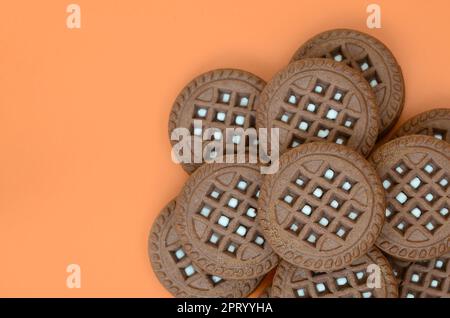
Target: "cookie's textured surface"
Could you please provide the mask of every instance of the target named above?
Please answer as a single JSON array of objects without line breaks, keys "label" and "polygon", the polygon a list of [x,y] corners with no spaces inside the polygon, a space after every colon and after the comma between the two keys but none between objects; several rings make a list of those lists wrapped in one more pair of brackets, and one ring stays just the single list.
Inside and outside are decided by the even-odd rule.
[{"label": "cookie's textured surface", "polygon": [[328,141],[349,146],[357,150],[365,156],[369,154],[377,139],[379,118],[374,94],[370,86],[360,73],[342,63],[338,63],[327,59],[304,59],[291,64],[277,74],[266,86],[261,95],[261,103],[257,110],[257,128],[279,128],[281,153],[305,143],[316,141]]},{"label": "cookie's textured surface", "polygon": [[377,245],[385,252],[400,259],[415,261],[435,258],[446,253],[450,250],[450,224],[449,219],[450,197],[450,188],[448,184],[450,180],[450,144],[432,137],[413,135],[396,139],[378,148],[370,158],[376,168],[378,174],[382,180],[386,195],[386,221],[381,234],[377,241]]},{"label": "cookie's textured surface", "polygon": [[385,45],[375,38],[367,34],[353,30],[343,29],[337,29],[324,32],[317,35],[305,43],[293,56],[292,62],[303,58],[320,57],[332,59],[336,61],[344,63],[361,72],[365,78],[372,87],[376,96],[381,121],[380,134],[383,134],[389,131],[397,121],[402,111],[404,104],[405,88],[404,81],[401,69],[395,58],[391,52]]},{"label": "cookie's textured surface", "polygon": [[383,226],[385,201],[381,183],[372,166],[357,152],[347,147],[328,143],[311,143],[290,151],[280,157],[280,168],[278,173],[266,176],[262,185],[258,218],[262,231],[272,247],[283,259],[297,266],[316,271],[330,271],[343,268],[366,253],[373,245]]},{"label": "cookie's textured surface", "polygon": [[[324,297],[335,298],[397,298],[398,294],[398,290],[396,282],[388,262],[379,250],[372,248],[367,254],[354,261],[351,265],[341,270],[325,273],[314,272],[297,267],[284,261],[281,262],[274,277],[271,293],[271,297],[292,298],[320,298]],[[367,282],[375,283],[369,277],[375,274],[376,267],[374,265],[378,266],[381,275],[380,280],[381,285],[377,288]]]},{"label": "cookie's textured surface", "polygon": [[443,109],[435,109],[428,111],[424,112],[413,117],[404,123],[394,134],[393,138],[396,138],[407,135],[425,135],[432,136],[438,139],[443,140],[450,142],[450,109]]},{"label": "cookie's textured surface", "polygon": [[258,284],[261,279],[237,280],[225,280],[220,277],[211,275],[205,273],[196,266],[185,252],[173,227],[173,222],[175,205],[175,201],[171,201],[161,212],[155,221],[149,236],[149,257],[154,271],[161,283],[176,297],[244,297],[251,293]]},{"label": "cookie's textured surface", "polygon": [[406,272],[408,268],[412,263],[413,262],[408,261],[404,261],[396,258],[390,255],[385,253],[385,256],[389,263],[393,271],[393,273],[396,279],[399,286],[400,286],[403,281]]},{"label": "cookie's textured surface", "polygon": [[258,213],[257,204],[262,176],[257,165],[245,164],[205,164],[192,174],[177,199],[175,226],[187,254],[192,258],[193,262],[208,273],[228,279],[238,279],[259,277],[268,272],[278,264],[278,258],[266,241],[256,221],[256,217]]},{"label": "cookie's textured surface", "polygon": [[413,298],[450,298],[450,253],[449,253],[435,259],[423,262],[412,263],[407,269],[405,273],[400,291],[400,297]]},{"label": "cookie's textured surface", "polygon": [[[169,120],[169,139],[175,128],[185,128],[189,130],[192,136],[202,136],[206,129],[211,128],[215,128],[214,135],[215,140],[228,138],[230,143],[233,142],[233,135],[226,136],[225,128],[251,128],[255,126],[255,109],[259,102],[259,95],[265,85],[264,81],[258,77],[245,71],[232,69],[219,69],[202,74],[190,82],[181,92],[176,99],[173,105]],[[202,164],[198,163],[182,163],[183,168],[189,173],[191,173]],[[202,129],[195,129],[194,124],[194,120],[202,120]],[[177,140],[171,140],[172,145],[176,144]],[[243,142],[243,140],[234,140],[235,143]],[[203,148],[207,145],[205,141]]]}]

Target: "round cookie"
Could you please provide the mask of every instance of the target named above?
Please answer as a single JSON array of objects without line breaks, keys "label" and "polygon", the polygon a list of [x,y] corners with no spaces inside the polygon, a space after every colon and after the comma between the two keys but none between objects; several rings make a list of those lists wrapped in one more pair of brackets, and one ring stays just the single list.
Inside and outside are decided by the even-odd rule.
[{"label": "round cookie", "polygon": [[424,135],[433,136],[438,139],[443,140],[450,142],[450,109],[440,108],[442,109],[435,109],[428,111],[424,112],[413,117],[404,123],[395,133],[393,139],[403,136],[410,135]]},{"label": "round cookie", "polygon": [[266,86],[261,95],[261,103],[257,110],[257,128],[279,128],[280,154],[302,144],[317,141],[328,141],[349,146],[367,156],[373,147],[377,139],[379,118],[374,94],[371,88],[360,73],[343,64],[326,59],[305,59],[293,63],[289,65],[275,76]]},{"label": "round cookie", "polygon": [[450,224],[449,220],[450,196],[450,188],[448,184],[450,180],[450,144],[428,136],[411,135],[399,138],[384,144],[373,153],[370,159],[382,181],[386,197],[386,221],[381,234],[377,241],[377,246],[390,255],[403,260],[417,261],[435,258],[450,251]]},{"label": "round cookie", "polygon": [[[215,129],[212,140],[225,140],[229,143],[239,144],[246,139],[238,135],[226,135],[225,128],[255,128],[255,109],[259,102],[259,96],[265,85],[264,81],[255,75],[245,71],[233,69],[219,69],[202,74],[190,82],[180,93],[173,104],[169,119],[169,136],[173,147],[178,141],[171,138],[172,132],[177,128],[184,128],[190,131],[192,145],[195,136],[201,137],[208,128]],[[190,174],[202,164],[195,163],[192,158],[190,163],[182,163],[182,167]],[[194,127],[194,120],[201,120],[202,127]],[[207,141],[203,141],[203,151],[207,145]],[[193,148],[191,154],[194,159]]]},{"label": "round cookie", "polygon": [[258,213],[257,204],[260,190],[261,178],[258,165],[246,164],[214,163],[204,165],[195,171],[187,181],[177,200],[175,227],[185,250],[195,264],[209,274],[220,276],[226,279],[244,279],[260,277],[268,272],[278,264],[278,257],[266,241],[256,221]]},{"label": "round cookie", "polygon": [[[398,292],[396,281],[388,262],[378,249],[372,248],[367,254],[352,262],[352,264],[343,269],[326,273],[319,273],[300,268],[282,260],[275,275],[271,291],[271,296],[275,298],[384,298],[397,298]],[[381,274],[379,287],[374,287],[367,283],[373,282],[371,277],[375,272],[371,265],[377,265]]]},{"label": "round cookie", "polygon": [[149,250],[149,257],[154,271],[161,283],[176,297],[185,297],[189,298],[198,297],[244,297],[250,294],[257,286],[261,279],[237,280],[225,280],[220,277],[207,274],[198,268],[185,253],[173,227],[173,223],[175,204],[174,199],[163,209],[155,221],[150,232],[148,244]]},{"label": "round cookie", "polygon": [[450,298],[450,252],[435,259],[427,261],[413,263],[406,269],[400,290],[400,298]]},{"label": "round cookie", "polygon": [[401,69],[391,51],[382,43],[377,39],[367,34],[353,30],[343,29],[335,29],[318,34],[308,41],[297,50],[291,61],[294,61],[305,58],[320,57],[332,59],[338,62],[344,63],[361,72],[364,77],[372,87],[375,93],[381,121],[380,128],[380,134],[385,134],[393,127],[399,118],[404,106],[405,92],[405,85]]},{"label": "round cookie", "polygon": [[384,195],[380,181],[373,167],[357,152],[347,147],[330,143],[311,143],[290,151],[281,156],[279,173],[265,176],[261,191],[258,219],[262,230],[267,240],[278,255],[291,264],[314,271],[331,271],[343,268],[366,253],[373,245],[381,230],[384,220],[383,212],[385,204]]}]

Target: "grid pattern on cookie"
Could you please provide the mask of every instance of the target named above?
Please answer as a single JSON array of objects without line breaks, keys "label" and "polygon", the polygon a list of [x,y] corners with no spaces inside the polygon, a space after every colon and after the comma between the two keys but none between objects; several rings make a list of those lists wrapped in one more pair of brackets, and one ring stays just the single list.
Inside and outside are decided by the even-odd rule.
[{"label": "grid pattern on cookie", "polygon": [[258,255],[265,247],[265,240],[263,236],[257,229],[256,219],[257,213],[257,200],[259,196],[259,185],[249,180],[237,172],[228,186],[225,186],[217,180],[213,181],[206,195],[198,208],[198,212],[193,217],[203,223],[207,223],[207,228],[199,238],[204,243],[214,247],[221,253],[233,258],[240,259],[244,250],[248,252],[251,248]]},{"label": "grid pattern on cookie", "polygon": [[179,240],[165,246],[171,257],[173,261],[173,265],[177,268],[183,278],[186,285],[188,286],[192,286],[192,288],[198,288],[198,286],[205,286],[209,290],[225,282],[225,280],[218,276],[214,275],[209,275],[199,271],[197,267],[192,263],[190,257],[185,253]]},{"label": "grid pattern on cookie", "polygon": [[352,137],[359,120],[363,114],[347,107],[352,94],[331,83],[324,81],[314,76],[309,83],[306,89],[300,88],[293,84],[288,90],[283,103],[279,110],[274,122],[275,126],[288,132],[285,146],[289,148],[294,148],[302,144],[315,141],[328,141],[346,145]]},{"label": "grid pattern on cookie", "polygon": [[356,201],[354,197],[361,184],[346,175],[345,171],[340,171],[332,167],[330,163],[324,161],[314,174],[301,167],[284,191],[279,199],[278,204],[286,207],[289,212],[288,216],[281,225],[284,229],[294,237],[314,248],[320,246],[321,240],[329,239],[335,242],[337,246],[342,246],[351,232],[358,224],[367,207]]},{"label": "grid pattern on cookie", "polygon": [[385,213],[387,223],[398,233],[407,240],[410,234],[417,229],[427,238],[431,240],[434,234],[448,221],[449,211],[449,188],[450,176],[446,170],[441,168],[429,155],[427,155],[415,165],[406,155],[387,171],[382,178],[383,186],[387,194],[387,205]]},{"label": "grid pattern on cookie", "polygon": [[364,262],[357,265],[350,265],[345,269],[329,273],[315,273],[311,271],[308,271],[305,279],[293,282],[291,281],[290,286],[295,297],[302,298],[320,298],[324,297],[337,298],[372,298],[377,297],[378,291],[374,288],[369,288],[367,285],[367,281],[370,274],[366,271],[370,264],[368,262]]},{"label": "grid pattern on cookie", "polygon": [[341,62],[361,72],[364,77],[375,92],[376,93],[386,88],[386,84],[382,82],[378,72],[369,55],[362,47],[359,54],[352,53],[348,47],[348,43],[343,43],[343,44],[330,50],[322,57],[332,59],[338,62]]},{"label": "grid pattern on cookie", "polygon": [[430,261],[413,263],[408,269],[405,274],[401,289],[401,297],[406,298],[429,298],[450,297],[450,253]]},{"label": "grid pattern on cookie", "polygon": [[[256,95],[255,93],[240,92],[214,87],[212,96],[210,101],[206,101],[198,99],[194,100],[194,106],[191,124],[191,133],[196,136],[203,136],[203,129],[213,128],[220,129],[211,137],[215,140],[221,140],[226,128],[241,128],[246,129],[255,127],[255,111],[254,107]],[[194,126],[194,120],[201,120],[203,128]]]}]

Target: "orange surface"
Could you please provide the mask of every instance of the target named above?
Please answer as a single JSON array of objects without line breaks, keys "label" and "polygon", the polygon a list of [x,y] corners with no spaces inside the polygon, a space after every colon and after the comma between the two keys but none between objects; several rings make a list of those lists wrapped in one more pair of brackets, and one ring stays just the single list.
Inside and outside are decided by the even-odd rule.
[{"label": "orange surface", "polygon": [[[450,44],[448,40],[450,1],[376,1],[382,6],[382,29],[368,30],[366,26],[366,7],[371,1],[231,0],[227,1],[195,0],[99,1],[73,0],[81,6],[82,27],[79,31],[66,29],[66,6],[72,2],[57,0],[38,1],[8,0],[0,3],[0,296],[125,296],[150,297],[169,296],[153,275],[147,257],[147,237],[149,229],[158,212],[181,188],[188,175],[171,161],[167,125],[171,105],[179,90],[195,75],[214,68],[231,67],[246,69],[267,80],[288,61],[296,48],[311,36],[330,28],[345,27],[358,29],[374,35],[389,46],[402,66],[406,82],[406,104],[401,122],[415,114],[433,107],[450,107]],[[82,272],[82,289],[67,289],[66,284],[66,266],[72,263],[80,264]]]}]

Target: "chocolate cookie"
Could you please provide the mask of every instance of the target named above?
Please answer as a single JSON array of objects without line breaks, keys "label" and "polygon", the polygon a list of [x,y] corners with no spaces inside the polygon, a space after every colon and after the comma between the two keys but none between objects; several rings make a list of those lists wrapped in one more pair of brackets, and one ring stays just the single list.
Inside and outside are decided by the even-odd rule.
[{"label": "chocolate cookie", "polygon": [[380,134],[385,134],[394,126],[401,114],[404,104],[405,88],[404,81],[401,69],[395,58],[391,52],[385,45],[375,38],[367,34],[353,30],[343,29],[337,29],[321,33],[312,38],[299,48],[292,58],[292,62],[304,58],[320,57],[332,59],[338,62],[344,63],[361,72],[364,77],[373,89],[375,93],[381,121]]},{"label": "chocolate cookie", "polygon": [[300,267],[316,271],[328,271],[337,270],[345,267],[366,253],[373,245],[381,230],[384,220],[383,214],[385,203],[381,183],[372,166],[357,152],[347,147],[330,143],[311,143],[290,151],[281,156],[279,172],[265,177],[261,190],[258,219],[263,233],[275,252],[288,262]]},{"label": "chocolate cookie", "polygon": [[443,140],[450,142],[450,109],[432,109],[434,110],[427,111],[415,116],[404,123],[395,133],[393,138],[396,138],[407,135],[424,135],[433,136],[438,139]]},{"label": "chocolate cookie", "polygon": [[[275,298],[373,298],[397,298],[398,294],[398,290],[396,282],[388,262],[379,250],[372,248],[367,254],[352,262],[352,264],[345,268],[340,270],[326,273],[318,273],[297,267],[284,261],[281,262],[274,277],[273,284],[271,291],[271,296]],[[369,266],[377,265],[381,274],[379,287],[374,287],[373,282],[370,276],[374,274],[374,269]]]},{"label": "chocolate cookie", "polygon": [[450,252],[437,258],[429,261],[412,263],[407,269],[405,273],[400,292],[400,297],[405,298],[450,298]]},{"label": "chocolate cookie", "polygon": [[278,258],[266,241],[256,221],[256,216],[258,215],[257,202],[262,178],[257,165],[241,164],[213,163],[215,164],[205,164],[192,174],[177,199],[175,226],[184,249],[196,265],[211,275],[217,275],[226,279],[242,279],[255,278],[265,274],[278,264]]},{"label": "chocolate cookie", "polygon": [[316,141],[328,141],[348,146],[357,150],[365,156],[369,154],[377,139],[379,118],[374,94],[371,88],[360,73],[343,64],[326,59],[304,59],[291,64],[276,75],[266,86],[261,95],[261,103],[257,111],[257,128],[279,128],[280,148],[281,153],[305,143]]},{"label": "chocolate cookie", "polygon": [[171,201],[160,213],[155,222],[150,233],[148,245],[149,249],[149,257],[154,271],[161,283],[176,297],[186,297],[190,298],[197,297],[244,297],[250,294],[256,287],[261,279],[235,280],[226,280],[221,277],[207,274],[193,264],[190,258],[183,249],[176,233],[173,227],[173,221],[175,205],[175,201]]},{"label": "chocolate cookie", "polygon": [[408,268],[412,263],[412,262],[400,260],[388,254],[383,255],[385,256],[389,263],[393,271],[395,277],[399,286],[400,286],[404,279],[405,274]]},{"label": "chocolate cookie", "polygon": [[449,220],[450,196],[450,188],[448,184],[450,180],[450,144],[428,136],[413,135],[399,138],[389,142],[376,150],[370,158],[382,180],[386,195],[386,221],[381,234],[377,241],[377,246],[387,253],[397,258],[414,261],[436,258],[450,251],[450,224]]},{"label": "chocolate cookie", "polygon": [[[255,126],[255,109],[259,102],[259,95],[265,85],[264,81],[255,75],[241,70],[229,69],[219,69],[202,74],[190,82],[179,94],[172,107],[169,120],[169,139],[175,128],[184,128],[189,129],[193,140],[195,136],[202,137],[206,129],[215,128],[216,130],[210,139],[215,140],[225,140],[229,143],[238,144],[246,140],[240,135],[226,136],[225,128],[251,128]],[[182,163],[183,168],[190,174],[202,164],[192,162],[190,163]],[[194,127],[194,120],[202,120],[202,127]],[[171,140],[172,145],[176,144],[178,140]],[[205,149],[207,142],[205,141],[202,148]]]}]

